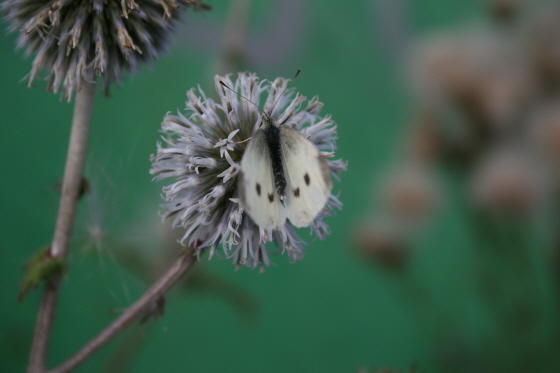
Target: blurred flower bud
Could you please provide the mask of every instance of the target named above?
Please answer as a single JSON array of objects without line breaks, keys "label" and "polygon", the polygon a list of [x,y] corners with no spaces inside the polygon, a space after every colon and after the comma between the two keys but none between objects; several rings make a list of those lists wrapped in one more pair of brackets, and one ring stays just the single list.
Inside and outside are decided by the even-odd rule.
[{"label": "blurred flower bud", "polygon": [[522,150],[510,148],[506,149],[499,149],[488,155],[475,170],[472,182],[474,199],[476,206],[484,210],[504,217],[512,215],[525,216],[534,212],[546,196],[546,174],[531,154]]},{"label": "blurred flower bud", "polygon": [[534,142],[535,148],[539,150],[552,164],[556,169],[560,169],[560,100],[556,100],[538,109],[528,122],[528,127],[532,141]]},{"label": "blurred flower bud", "polygon": [[428,111],[419,113],[415,118],[406,140],[405,149],[406,156],[416,162],[423,163],[431,163],[441,155],[444,139],[436,115]]},{"label": "blurred flower bud", "polygon": [[439,107],[443,101],[453,98],[458,99],[464,97],[471,96],[474,90],[473,69],[462,44],[458,36],[446,34],[437,34],[418,43],[412,53],[410,69],[412,76],[412,88],[417,97],[429,107]]},{"label": "blurred flower bud", "polygon": [[442,193],[438,185],[437,180],[432,170],[424,166],[407,165],[398,169],[387,179],[382,187],[381,194],[386,213],[395,218],[397,222],[408,228],[415,229],[421,223],[431,216],[440,204]]},{"label": "blurred flower bud", "polygon": [[502,21],[512,21],[517,14],[518,9],[519,5],[519,0],[488,0],[491,15],[497,20]]},{"label": "blurred flower bud", "polygon": [[409,257],[408,244],[403,231],[403,227],[391,221],[383,220],[370,221],[366,220],[360,224],[354,234],[354,242],[359,253],[367,260],[392,270],[401,270],[406,264]]},{"label": "blurred flower bud", "polygon": [[532,51],[532,62],[537,72],[541,79],[541,83],[550,88],[560,83],[560,24],[558,20],[560,17],[560,6],[553,3],[541,8],[533,14],[530,30],[531,31],[530,44]]},{"label": "blurred flower bud", "polygon": [[533,101],[537,92],[536,80],[525,52],[515,34],[497,27],[493,28],[479,26],[468,29],[456,34],[440,34],[426,40],[419,45],[411,60],[413,64],[411,68],[413,88],[419,101],[423,106],[443,111],[450,105],[456,107],[469,121],[470,129],[479,137],[486,139],[509,130],[520,112]]}]

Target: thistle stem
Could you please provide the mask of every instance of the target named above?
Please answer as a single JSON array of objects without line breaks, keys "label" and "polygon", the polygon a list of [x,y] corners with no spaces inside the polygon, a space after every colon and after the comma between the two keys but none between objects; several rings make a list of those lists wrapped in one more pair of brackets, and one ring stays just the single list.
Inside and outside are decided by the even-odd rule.
[{"label": "thistle stem", "polygon": [[81,88],[77,93],[70,140],[62,187],[62,193],[59,208],[54,236],[50,251],[51,256],[55,258],[61,258],[66,256],[71,235],[76,208],[83,180],[82,173],[85,160],[87,145],[93,101],[95,84],[82,81]]},{"label": "thistle stem", "polygon": [[71,357],[62,364],[47,373],[63,373],[68,372],[75,368],[89,357],[100,348],[140,317],[146,309],[150,307],[164,293],[186,273],[192,266],[196,259],[193,248],[188,248],[176,261],[160,279],[155,283],[131,306],[126,310],[115,320]]},{"label": "thistle stem", "polygon": [[[77,93],[67,156],[63,179],[61,196],[54,235],[49,254],[53,258],[66,258],[78,199],[82,182],[82,172],[85,159],[95,87],[94,83],[82,81],[81,88]],[[53,319],[58,297],[61,277],[58,277],[46,284],[39,309],[31,348],[27,373],[40,373],[45,372],[47,353]]]}]

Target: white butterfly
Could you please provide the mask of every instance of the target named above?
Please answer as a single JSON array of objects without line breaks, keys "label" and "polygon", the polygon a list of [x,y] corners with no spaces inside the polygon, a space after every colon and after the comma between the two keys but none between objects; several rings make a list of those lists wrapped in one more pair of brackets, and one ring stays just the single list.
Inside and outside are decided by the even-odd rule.
[{"label": "white butterfly", "polygon": [[240,195],[240,204],[256,224],[265,229],[278,229],[284,226],[287,217],[295,227],[308,227],[324,207],[330,195],[332,184],[330,178],[330,169],[318,148],[295,129],[285,124],[280,124],[268,114],[262,111],[263,126],[252,137],[242,157],[238,188]]}]

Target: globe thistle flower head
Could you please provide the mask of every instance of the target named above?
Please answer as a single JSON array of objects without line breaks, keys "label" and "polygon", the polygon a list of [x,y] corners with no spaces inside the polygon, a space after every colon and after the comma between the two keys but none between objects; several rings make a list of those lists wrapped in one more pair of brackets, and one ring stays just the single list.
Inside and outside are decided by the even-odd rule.
[{"label": "globe thistle flower head", "polygon": [[48,78],[47,90],[57,93],[61,89],[66,100],[70,101],[75,91],[79,89],[81,79],[92,83],[98,76],[102,77],[103,85],[106,90],[112,82],[121,83],[124,69],[132,74],[138,70],[142,62],[149,64],[157,58],[159,52],[166,48],[173,28],[173,21],[179,18],[181,7],[193,7],[196,11],[210,8],[199,0],[125,0],[117,1],[95,0],[5,0],[1,6],[5,17],[10,23],[10,29],[20,31],[17,46],[26,49],[26,55],[36,54],[28,77],[30,87],[40,71],[46,71]]},{"label": "globe thistle flower head", "polygon": [[[326,158],[332,176],[336,179],[341,172],[346,170],[346,163],[341,160],[333,160],[337,137],[336,126],[329,116],[321,117],[319,113],[323,106],[315,96],[303,107],[304,97],[287,88],[288,80],[279,78],[271,82],[259,79],[253,73],[239,73],[237,79],[232,80],[230,75],[215,77],[215,88],[219,97],[217,101],[207,97],[201,89],[188,91],[185,113],[167,114],[162,122],[163,142],[158,144],[158,153],[151,158],[152,166],[150,173],[155,174],[155,181],[173,177],[173,183],[162,188],[167,202],[163,205],[165,218],[173,218],[172,226],[186,229],[181,241],[184,245],[194,245],[200,250],[209,248],[211,257],[218,247],[222,248],[225,256],[232,259],[234,264],[251,267],[271,265],[270,252],[266,244],[273,241],[281,252],[287,254],[292,262],[302,259],[305,253],[304,244],[289,221],[279,230],[267,230],[257,226],[239,205],[238,176],[243,154],[252,135],[263,124],[259,106],[264,96],[263,110],[280,123],[285,121],[316,145]],[[311,234],[322,240],[331,232],[323,219],[342,207],[337,197],[331,194],[325,207],[310,225]],[[225,83],[231,90],[224,87],[221,82]]]}]

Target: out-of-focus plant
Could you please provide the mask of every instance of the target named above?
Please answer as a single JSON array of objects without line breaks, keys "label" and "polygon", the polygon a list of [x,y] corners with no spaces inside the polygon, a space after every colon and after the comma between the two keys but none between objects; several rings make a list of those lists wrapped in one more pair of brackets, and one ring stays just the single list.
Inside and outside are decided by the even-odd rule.
[{"label": "out-of-focus plant", "polygon": [[[387,180],[379,195],[380,204],[373,217],[364,219],[356,233],[356,245],[363,257],[390,271],[399,284],[414,317],[432,336],[437,360],[444,371],[461,372],[560,372],[560,361],[557,350],[560,345],[559,271],[560,245],[560,167],[560,4],[550,3],[532,7],[527,3],[503,0],[490,2],[491,16],[489,22],[437,33],[416,43],[408,59],[414,112],[396,169]],[[476,285],[462,295],[463,303],[468,306],[461,314],[450,312],[437,299],[439,294],[425,282],[420,282],[422,253],[413,249],[427,227],[436,225],[441,215],[453,216],[467,233],[468,242],[437,242],[453,252],[457,246],[469,245],[471,262],[464,263]]]}]

